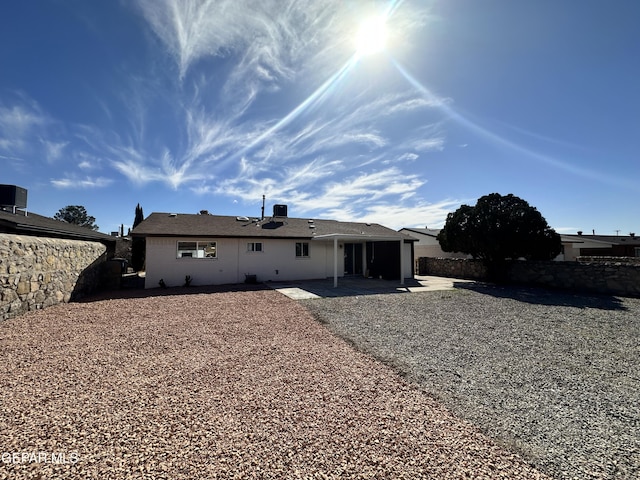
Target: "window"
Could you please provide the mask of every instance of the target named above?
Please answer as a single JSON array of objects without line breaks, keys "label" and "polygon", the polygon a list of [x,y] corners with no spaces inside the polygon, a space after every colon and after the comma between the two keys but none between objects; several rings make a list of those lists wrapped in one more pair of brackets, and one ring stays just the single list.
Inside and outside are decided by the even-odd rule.
[{"label": "window", "polygon": [[177,244],[177,258],[217,258],[217,242],[187,242],[179,241]]},{"label": "window", "polygon": [[247,245],[247,251],[250,252],[262,252],[263,250],[263,246],[262,242],[249,242]]},{"label": "window", "polygon": [[296,242],[296,257],[309,257],[309,243],[307,242]]},{"label": "window", "polygon": [[640,247],[635,247],[634,252],[635,250],[635,257],[640,257]]}]

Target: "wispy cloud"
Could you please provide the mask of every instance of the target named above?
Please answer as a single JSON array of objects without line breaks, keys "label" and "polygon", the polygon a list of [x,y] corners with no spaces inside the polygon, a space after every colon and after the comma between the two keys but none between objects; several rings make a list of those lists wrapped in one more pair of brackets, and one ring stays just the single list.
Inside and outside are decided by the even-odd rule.
[{"label": "wispy cloud", "polygon": [[142,15],[176,62],[180,79],[184,78],[192,65],[203,58],[233,54],[241,57],[230,78],[233,82],[252,77],[268,84],[294,74],[288,64],[305,54],[304,47],[315,41],[322,33],[319,29],[329,23],[321,21],[339,5],[335,0],[328,0],[324,2],[290,2],[287,6],[276,0],[205,0],[196,2],[189,0],[139,0],[137,4]]},{"label": "wispy cloud", "polygon": [[19,157],[29,149],[30,142],[35,136],[39,135],[50,122],[49,117],[45,114],[37,103],[22,93],[14,93],[8,96],[11,100],[0,102],[0,152]]},{"label": "wispy cloud", "polygon": [[[470,200],[446,199],[435,203],[429,203],[423,202],[396,204],[397,203],[377,204],[365,209],[362,213],[357,211],[348,213],[353,215],[353,218],[358,218],[362,221],[375,222],[397,229],[404,227],[417,227],[442,228],[446,219],[448,213],[455,210],[464,203]],[[332,212],[334,217],[340,214],[340,210]],[[343,219],[347,221],[348,217],[341,217]]]},{"label": "wispy cloud", "polygon": [[111,185],[114,180],[103,177],[85,177],[81,178],[73,176],[51,180],[51,184],[57,188],[68,189],[81,188],[79,189],[96,188],[103,188]]},{"label": "wispy cloud", "polygon": [[45,151],[45,156],[46,160],[50,162],[54,162],[62,157],[64,149],[69,145],[69,141],[64,141],[58,142],[42,139],[41,138],[41,142],[44,147]]},{"label": "wispy cloud", "polygon": [[[427,181],[410,166],[419,156],[444,149],[445,138],[424,112],[434,111],[449,100],[420,94],[406,82],[397,83],[397,76],[370,81],[364,63],[353,61],[352,35],[371,3],[362,1],[284,2],[280,0],[136,0],[135,9],[158,39],[174,70],[130,74],[112,104],[100,99],[98,104],[109,127],[86,124],[65,125],[66,137],[42,130],[51,120],[34,102],[0,107],[0,128],[8,125],[7,134],[0,130],[0,154],[10,155],[11,143],[37,134],[46,161],[60,163],[62,174],[49,182],[57,188],[102,188],[111,184],[114,171],[135,185],[161,183],[172,189],[187,188],[199,195],[221,196],[250,204],[266,193],[271,199],[290,203],[298,213],[337,212],[346,207],[362,216],[388,205],[420,205],[419,191]],[[426,21],[420,3],[398,2],[390,22],[395,22],[393,44],[402,45],[402,37]],[[410,131],[399,130],[394,122],[410,114],[420,122]]]}]

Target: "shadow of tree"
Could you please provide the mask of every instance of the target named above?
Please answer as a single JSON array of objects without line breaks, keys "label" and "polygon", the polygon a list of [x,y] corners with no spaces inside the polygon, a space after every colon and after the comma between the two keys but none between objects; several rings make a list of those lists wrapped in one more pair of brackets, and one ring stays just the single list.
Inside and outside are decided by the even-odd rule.
[{"label": "shadow of tree", "polygon": [[519,286],[485,283],[474,283],[454,282],[455,288],[470,290],[483,294],[501,298],[507,298],[528,303],[555,306],[563,306],[581,308],[591,308],[605,310],[627,310],[620,298],[610,295],[590,294],[560,290],[555,290],[536,287]]}]

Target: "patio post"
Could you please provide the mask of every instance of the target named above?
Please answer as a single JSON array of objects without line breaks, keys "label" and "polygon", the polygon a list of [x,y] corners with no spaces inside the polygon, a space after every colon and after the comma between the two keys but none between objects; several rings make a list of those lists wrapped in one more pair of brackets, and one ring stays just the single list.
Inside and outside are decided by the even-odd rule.
[{"label": "patio post", "polygon": [[334,280],[333,284],[334,288],[337,288],[338,284],[338,276],[337,272],[338,264],[338,238],[334,237],[333,247],[334,255]]},{"label": "patio post", "polygon": [[400,243],[400,285],[404,285],[404,263],[405,258],[404,245],[404,240],[400,240],[399,245]]}]

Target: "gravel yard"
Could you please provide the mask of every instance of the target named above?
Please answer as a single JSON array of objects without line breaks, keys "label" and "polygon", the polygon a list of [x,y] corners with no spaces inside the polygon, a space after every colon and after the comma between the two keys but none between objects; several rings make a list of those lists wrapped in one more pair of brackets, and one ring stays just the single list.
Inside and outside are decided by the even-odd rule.
[{"label": "gravel yard", "polygon": [[[456,418],[431,397],[370,356],[354,349],[315,320],[303,305],[272,290],[222,291],[198,289],[140,293],[140,298],[96,299],[92,302],[58,305],[0,323],[0,479],[99,479],[312,478],[488,478],[528,479],[545,477],[513,453],[493,443],[472,424]],[[403,330],[411,323],[397,324],[397,315],[391,316],[387,300],[375,296],[366,300],[345,298],[333,303],[319,299],[316,310],[338,309],[329,321],[340,331],[350,328],[377,352],[376,324],[392,330],[392,348],[412,341],[416,352],[431,340],[416,336],[422,329],[417,319],[430,319],[428,315],[413,316],[415,333]],[[417,310],[434,304],[444,317],[468,304],[470,326],[486,306],[499,307],[501,303],[473,293],[454,295],[464,301],[462,305],[452,297],[399,295]],[[612,428],[619,429],[635,411],[623,402],[618,405]],[[470,372],[454,351],[446,366],[464,377]],[[617,389],[634,387],[621,372]],[[441,379],[461,383],[460,377],[443,372]],[[430,359],[428,366],[438,373],[442,368]],[[629,446],[637,445],[637,438],[626,438]],[[427,362],[421,356],[409,362]],[[455,397],[458,387],[453,385],[450,393]],[[507,403],[504,408],[521,408]],[[457,329],[456,337],[466,336]]]},{"label": "gravel yard", "polygon": [[378,295],[311,300],[301,302],[330,330],[399,371],[407,380],[414,382],[460,417],[471,422],[500,444],[520,454],[543,472],[560,479],[619,478],[640,478],[640,299],[577,295],[534,289],[504,287],[476,284],[448,292],[428,292],[403,295]]}]

